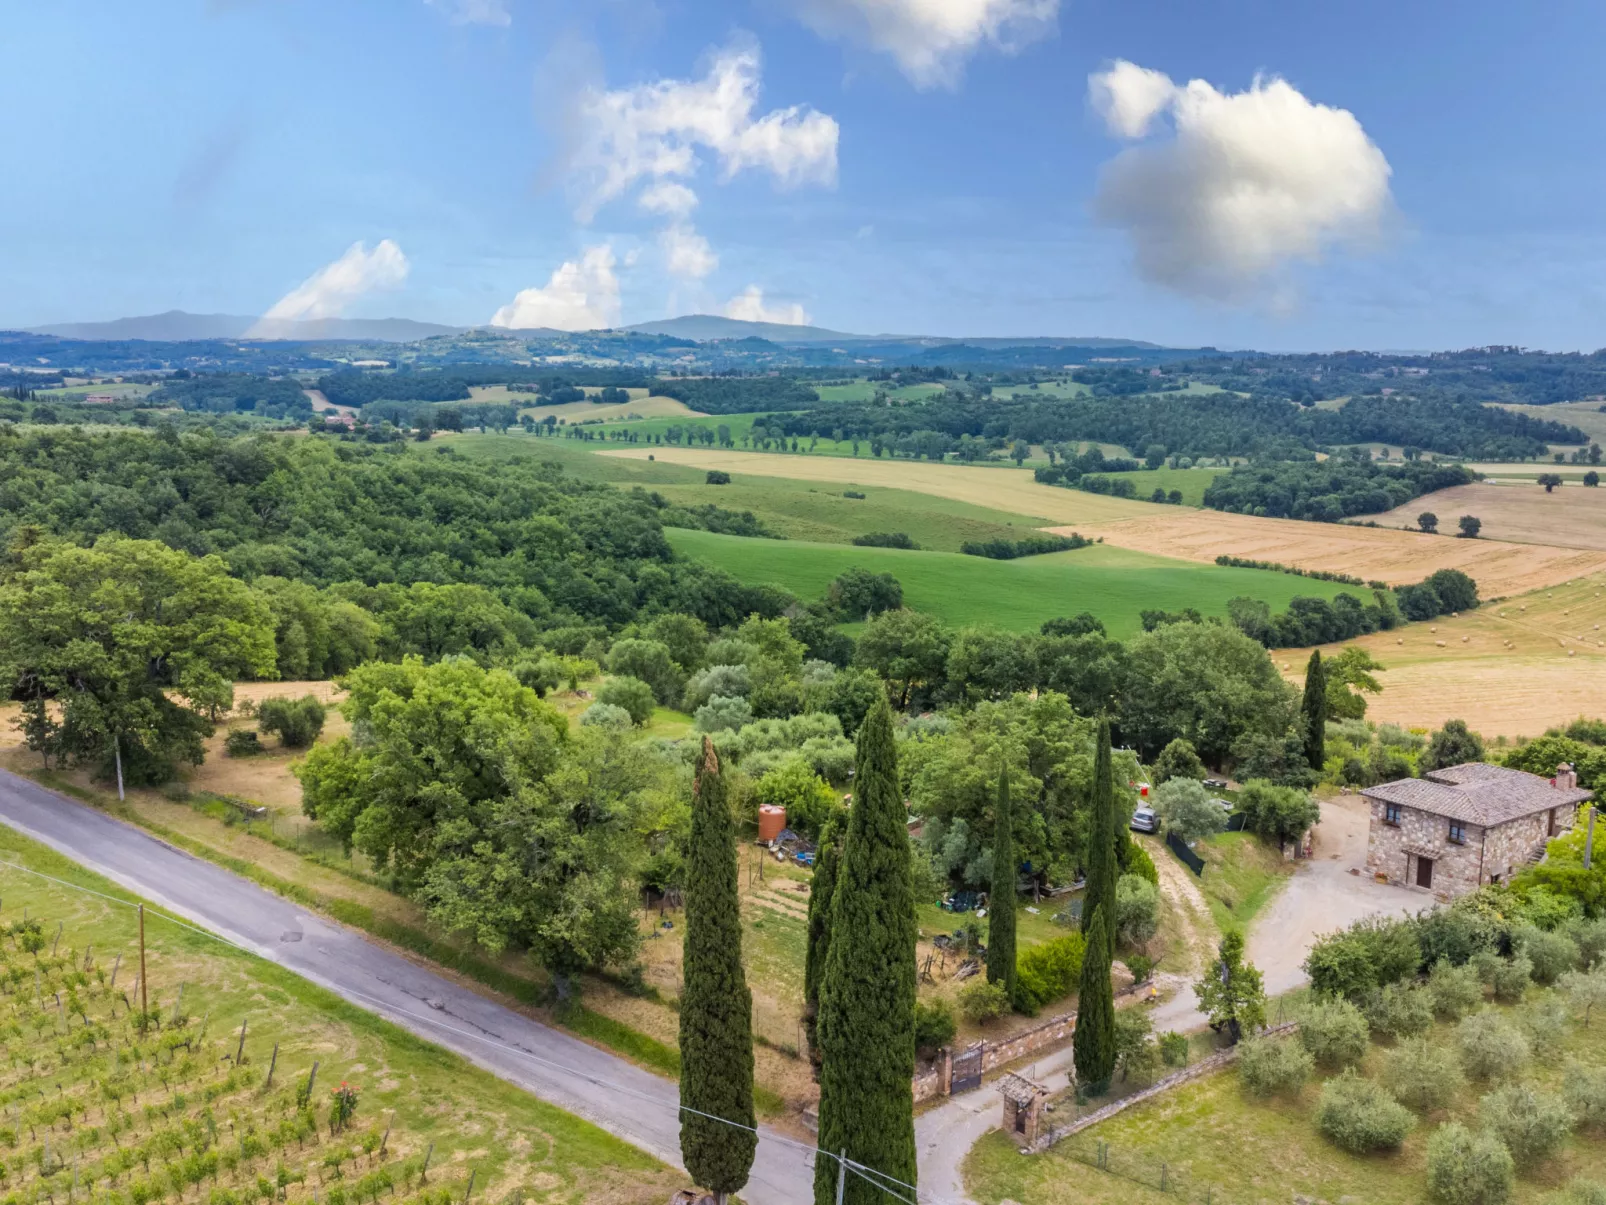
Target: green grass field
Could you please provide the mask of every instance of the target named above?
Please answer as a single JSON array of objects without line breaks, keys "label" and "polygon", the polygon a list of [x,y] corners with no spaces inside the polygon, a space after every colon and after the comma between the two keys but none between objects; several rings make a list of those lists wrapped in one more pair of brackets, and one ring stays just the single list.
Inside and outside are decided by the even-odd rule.
[{"label": "green grass field", "polygon": [[1161,468],[1154,470],[1140,470],[1132,472],[1105,474],[1113,478],[1125,478],[1133,481],[1140,500],[1147,500],[1154,489],[1159,488],[1169,492],[1174,489],[1181,489],[1184,505],[1196,507],[1202,505],[1203,494],[1214,479],[1227,470],[1214,468],[1197,468],[1183,469]]},{"label": "green grass field", "polygon": [[833,579],[851,566],[894,574],[902,583],[906,605],[933,614],[952,626],[982,625],[1020,631],[1036,630],[1048,618],[1088,611],[1102,619],[1111,637],[1128,637],[1141,629],[1139,612],[1144,609],[1176,610],[1191,606],[1208,615],[1224,615],[1228,599],[1246,595],[1263,599],[1279,611],[1296,595],[1332,597],[1346,588],[1339,585],[1270,572],[1196,564],[1100,545],[1064,553],[1002,561],[943,552],[916,552],[793,541],[776,541],[717,535],[701,531],[671,530],[668,535],[679,554],[713,563],[746,583],[779,585],[806,600],[820,597]]}]

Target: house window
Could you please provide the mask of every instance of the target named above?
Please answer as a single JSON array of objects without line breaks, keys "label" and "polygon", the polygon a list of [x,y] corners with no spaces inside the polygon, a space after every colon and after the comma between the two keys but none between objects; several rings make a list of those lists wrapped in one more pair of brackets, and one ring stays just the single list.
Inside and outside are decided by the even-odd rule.
[{"label": "house window", "polygon": [[1466,840],[1464,825],[1453,822],[1449,824],[1448,833],[1448,841],[1455,844],[1465,844]]},{"label": "house window", "polygon": [[1385,803],[1384,819],[1385,823],[1396,826],[1400,825],[1400,806],[1393,803]]}]

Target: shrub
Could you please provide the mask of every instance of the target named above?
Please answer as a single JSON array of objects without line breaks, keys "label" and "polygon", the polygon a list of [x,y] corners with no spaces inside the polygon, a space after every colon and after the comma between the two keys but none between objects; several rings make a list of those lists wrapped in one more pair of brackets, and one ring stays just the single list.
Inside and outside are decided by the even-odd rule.
[{"label": "shrub", "polygon": [[906,532],[871,532],[855,536],[851,541],[855,546],[879,547],[909,550],[915,550],[919,547]]},{"label": "shrub", "polygon": [[960,990],[957,997],[960,1010],[966,1018],[975,1023],[985,1024],[1002,1016],[1011,1010],[1007,989],[1000,983],[990,983],[980,978]]},{"label": "shrub", "polygon": [[1358,1063],[1366,1053],[1369,1037],[1367,1020],[1356,1006],[1344,999],[1329,999],[1316,1002],[1306,1012],[1299,1025],[1299,1041],[1313,1058],[1327,1068],[1338,1069]]},{"label": "shrub", "polygon": [[1462,1019],[1456,1031],[1463,1068],[1470,1077],[1493,1082],[1515,1074],[1528,1060],[1532,1051],[1529,1040],[1518,1028],[1499,1013],[1491,1009],[1486,1009]]},{"label": "shrub", "polygon": [[1157,932],[1159,916],[1159,892],[1157,887],[1138,875],[1124,874],[1117,880],[1115,910],[1117,940],[1129,945],[1140,946],[1148,942]]},{"label": "shrub", "polygon": [[1212,801],[1209,793],[1200,782],[1191,777],[1172,777],[1157,788],[1154,794],[1154,808],[1161,818],[1168,833],[1174,833],[1186,843],[1223,831],[1226,818],[1221,808]]},{"label": "shrub", "polygon": [[1052,1002],[1061,999],[1074,990],[1079,980],[1085,947],[1084,939],[1079,932],[1023,949],[1017,956],[1017,990],[1023,1011],[1032,1013]]},{"label": "shrub", "polygon": [[1162,1060],[1166,1066],[1180,1068],[1186,1066],[1189,1060],[1190,1046],[1187,1035],[1173,1031],[1167,1031],[1159,1036],[1158,1044]]},{"label": "shrub", "polygon": [[1427,988],[1435,1015],[1444,1020],[1458,1020],[1483,1002],[1483,988],[1476,969],[1471,966],[1455,967],[1442,958],[1434,964],[1428,979]]},{"label": "shrub", "polygon": [[1313,1058],[1301,1044],[1285,1038],[1249,1038],[1241,1044],[1238,1062],[1240,1080],[1249,1091],[1260,1096],[1296,1094],[1312,1074]]},{"label": "shrub", "polygon": [[326,715],[326,705],[314,695],[308,694],[297,700],[277,697],[262,699],[257,710],[258,726],[262,732],[277,734],[285,748],[306,748],[313,744],[323,729]]},{"label": "shrub", "polygon": [[1351,1068],[1324,1084],[1316,1113],[1317,1128],[1339,1147],[1354,1154],[1361,1154],[1398,1147],[1415,1123],[1415,1118],[1380,1085],[1361,1076]]},{"label": "shrub", "polygon": [[1440,1127],[1429,1139],[1427,1146],[1427,1174],[1429,1195],[1441,1205],[1502,1205],[1510,1199],[1514,1186],[1514,1168],[1511,1156],[1499,1139],[1487,1133],[1475,1133],[1459,1123],[1451,1122]]},{"label": "shrub", "polygon": [[1299,837],[1319,819],[1319,807],[1307,793],[1296,788],[1277,786],[1265,780],[1246,782],[1237,799],[1237,810],[1245,815],[1247,829],[1279,843]]},{"label": "shrub", "polygon": [[1132,975],[1134,984],[1146,982],[1153,973],[1154,965],[1154,960],[1143,954],[1128,953],[1122,960]]},{"label": "shrub", "polygon": [[580,716],[579,723],[586,727],[600,727],[618,730],[628,730],[634,722],[629,712],[622,707],[608,703],[597,702],[589,706]]},{"label": "shrub", "polygon": [[261,752],[263,748],[256,731],[248,729],[233,729],[226,735],[224,743],[226,754],[231,757],[249,756]]},{"label": "shrub", "polygon": [[1125,842],[1123,851],[1125,858],[1121,866],[1122,872],[1140,877],[1158,887],[1158,871],[1146,849],[1130,839]]},{"label": "shrub", "polygon": [[1496,959],[1489,969],[1488,983],[1496,999],[1508,1003],[1520,1001],[1532,980],[1532,964],[1527,955],[1519,953],[1512,959]]},{"label": "shrub", "polygon": [[1542,1056],[1550,1056],[1558,1052],[1566,1035],[1570,1019],[1566,1003],[1552,993],[1545,993],[1521,1008],[1518,1019],[1536,1054]]},{"label": "shrub", "polygon": [[1592,919],[1573,918],[1564,925],[1563,930],[1579,948],[1579,964],[1585,968],[1592,968],[1606,959],[1606,916]]},{"label": "shrub", "polygon": [[1362,1000],[1373,990],[1417,973],[1421,963],[1421,949],[1412,923],[1402,919],[1374,917],[1357,922],[1345,930],[1319,939],[1314,945],[1304,965],[1317,994]]},{"label": "shrub", "polygon": [[1513,933],[1513,945],[1531,961],[1531,977],[1535,982],[1548,986],[1554,983],[1565,973],[1575,968],[1581,959],[1578,945],[1565,933],[1558,931],[1547,932],[1531,925],[1525,925]]},{"label": "shrub", "polygon": [[660,641],[626,637],[617,641],[608,653],[607,666],[610,673],[619,677],[636,679],[647,685],[657,701],[667,706],[679,698],[685,684],[683,675],[668,645]]},{"label": "shrub", "polygon": [[1174,778],[1203,779],[1206,775],[1204,766],[1192,743],[1185,738],[1177,737],[1164,747],[1154,763],[1153,776],[1157,787]]},{"label": "shrub", "polygon": [[520,684],[533,690],[541,697],[558,688],[569,676],[562,660],[549,655],[534,659],[521,660],[511,669]]},{"label": "shrub", "polygon": [[1575,1118],[1566,1101],[1560,1095],[1539,1090],[1527,1085],[1508,1085],[1487,1094],[1479,1102],[1479,1116],[1484,1125],[1502,1140],[1519,1167],[1531,1167],[1553,1154],[1574,1127]]},{"label": "shrub", "polygon": [[656,705],[656,698],[650,685],[640,679],[627,675],[620,675],[607,680],[596,693],[597,701],[624,709],[636,725],[646,724],[651,718]]},{"label": "shrub", "polygon": [[1390,1055],[1383,1068],[1383,1083],[1401,1103],[1420,1114],[1446,1107],[1464,1083],[1464,1077],[1454,1051],[1442,1045],[1436,1045],[1421,1037],[1413,1037],[1399,1044]]},{"label": "shrub", "polygon": [[754,790],[755,801],[762,805],[778,806],[786,809],[788,826],[812,839],[818,835],[824,823],[840,811],[841,805],[836,793],[814,773],[812,768],[801,754],[793,753],[758,780]]},{"label": "shrub", "polygon": [[1606,969],[1598,967],[1587,972],[1570,972],[1559,979],[1558,986],[1568,997],[1572,1007],[1582,1011],[1585,1027],[1589,1026],[1594,1006],[1606,1005]]},{"label": "shrub", "polygon": [[1606,1126],[1606,1067],[1583,1063],[1574,1059],[1568,1059],[1564,1069],[1563,1092],[1579,1124],[1597,1127]]},{"label": "shrub", "polygon": [[956,1025],[952,1009],[946,1000],[938,999],[930,1002],[917,1002],[914,1011],[914,1041],[917,1052],[924,1058],[928,1058],[938,1049],[950,1043],[956,1034]]},{"label": "shrub", "polygon": [[725,485],[730,484],[731,478],[729,473],[721,470],[708,470],[705,479],[705,483],[709,485]]},{"label": "shrub", "polygon": [[1154,1041],[1151,1022],[1142,1009],[1129,1009],[1116,1010],[1114,1023],[1115,1037],[1116,1067],[1123,1081],[1135,1076],[1140,1079],[1147,1079],[1159,1064],[1159,1051]]},{"label": "shrub", "polygon": [[1395,1039],[1424,1033],[1433,1024],[1433,1008],[1428,990],[1413,984],[1390,984],[1370,999],[1366,1011],[1368,1022],[1374,1031]]},{"label": "shrub", "polygon": [[697,731],[707,733],[725,730],[738,730],[751,722],[753,717],[752,709],[745,698],[716,695],[695,710],[694,725]]}]

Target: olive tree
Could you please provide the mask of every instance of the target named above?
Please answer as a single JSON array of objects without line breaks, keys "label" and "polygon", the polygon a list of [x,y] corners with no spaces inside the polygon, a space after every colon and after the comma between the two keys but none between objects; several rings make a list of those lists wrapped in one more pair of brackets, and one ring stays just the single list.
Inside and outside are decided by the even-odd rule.
[{"label": "olive tree", "polygon": [[1429,1195],[1440,1205],[1505,1205],[1514,1190],[1514,1163],[1511,1155],[1499,1138],[1486,1132],[1474,1132],[1458,1122],[1450,1122],[1439,1127],[1429,1139],[1427,1146],[1427,1172]]},{"label": "olive tree", "polygon": [[1172,777],[1158,787],[1154,795],[1154,806],[1168,832],[1174,833],[1182,840],[1189,843],[1222,831],[1225,826],[1226,814],[1212,799],[1201,783],[1190,777]]},{"label": "olive tree", "polygon": [[1342,999],[1325,999],[1316,1002],[1308,1008],[1299,1025],[1299,1041],[1315,1060],[1330,1069],[1339,1069],[1358,1063],[1364,1056],[1368,1046],[1369,1030],[1366,1018],[1354,1004]]},{"label": "olive tree", "polygon": [[1486,1009],[1462,1019],[1457,1028],[1457,1039],[1464,1069],[1471,1078],[1488,1081],[1495,1081],[1509,1077],[1527,1063],[1531,1055],[1531,1045],[1526,1035],[1496,1010]]},{"label": "olive tree", "polygon": [[1454,1049],[1414,1036],[1396,1046],[1383,1066],[1383,1083],[1401,1103],[1419,1113],[1425,1113],[1446,1107],[1463,1085],[1464,1077]]},{"label": "olive tree", "polygon": [[1479,1102],[1479,1120],[1503,1141],[1518,1167],[1531,1167],[1552,1155],[1571,1131],[1575,1123],[1575,1117],[1566,1100],[1558,1094],[1542,1091],[1528,1085],[1507,1085],[1486,1094]]}]

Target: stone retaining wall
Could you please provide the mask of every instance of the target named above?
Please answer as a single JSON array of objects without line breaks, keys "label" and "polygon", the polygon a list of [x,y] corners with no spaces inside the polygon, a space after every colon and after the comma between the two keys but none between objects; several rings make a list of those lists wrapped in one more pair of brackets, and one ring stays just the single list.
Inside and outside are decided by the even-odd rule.
[{"label": "stone retaining wall", "polygon": [[[1082,1116],[1062,1126],[1051,1128],[1026,1150],[1032,1153],[1041,1153],[1063,1139],[1175,1087],[1216,1070],[1236,1060],[1241,1047],[1233,1046],[1209,1056],[1199,1062],[1165,1077],[1144,1089]],[[1295,1020],[1266,1030],[1259,1036],[1268,1037],[1293,1031],[1299,1023]]]},{"label": "stone retaining wall", "polygon": [[[1074,1011],[1051,1017],[1029,1028],[1017,1032],[996,1042],[982,1041],[982,1075],[1049,1047],[1057,1046],[1073,1037],[1076,1015]],[[950,1094],[954,1051],[945,1047],[930,1065],[917,1071],[912,1083],[915,1103]]]}]

